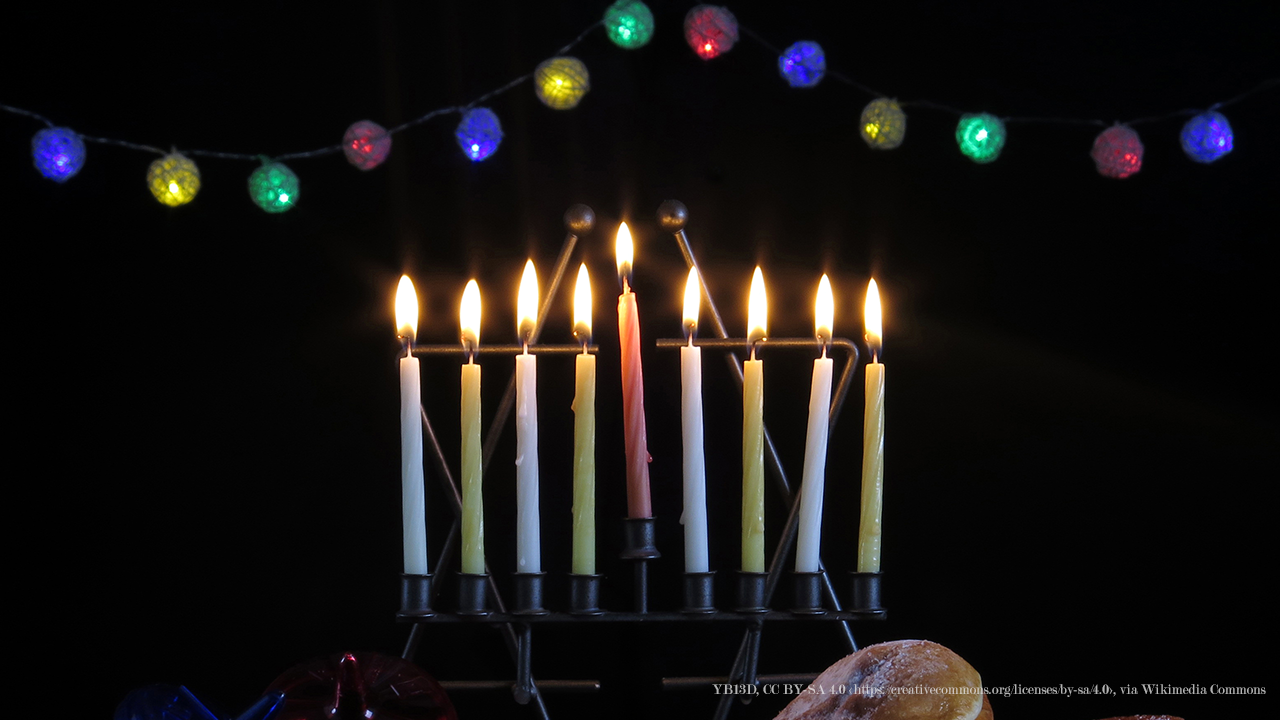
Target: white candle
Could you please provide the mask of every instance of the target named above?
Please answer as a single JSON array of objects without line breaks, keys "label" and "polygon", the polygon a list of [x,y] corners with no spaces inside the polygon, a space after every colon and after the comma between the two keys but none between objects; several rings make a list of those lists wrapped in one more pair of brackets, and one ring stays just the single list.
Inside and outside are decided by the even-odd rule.
[{"label": "white candle", "polygon": [[517,573],[540,573],[540,540],[537,400],[536,396],[537,378],[536,356],[528,354],[528,342],[535,329],[538,305],[537,278],[533,263],[530,259],[525,267],[518,294],[519,337],[525,351],[516,357],[517,513]]},{"label": "white candle", "polygon": [[881,305],[876,282],[872,279],[869,285],[865,309],[866,338],[872,357],[866,368],[864,427],[864,451],[862,473],[861,513],[858,552],[858,572],[880,572],[883,478],[885,366],[878,361],[882,346],[882,330]]},{"label": "white candle", "polygon": [[709,572],[702,391],[701,350],[693,345],[699,309],[701,290],[696,270],[691,268],[688,274],[684,297],[684,327],[690,343],[680,349],[684,500],[681,522],[684,526],[686,572]]},{"label": "white candle", "polygon": [[481,301],[478,285],[474,279],[466,285],[460,307],[460,325],[462,342],[468,356],[461,369],[461,471],[462,517],[461,521],[462,549],[461,572],[469,574],[485,574],[483,510],[483,471],[481,433],[481,367],[473,362],[478,349],[481,313]]},{"label": "white candle", "polygon": [[407,276],[402,276],[396,295],[396,319],[399,335],[407,340],[407,354],[399,362],[401,393],[402,508],[403,528],[404,573],[424,575],[428,573],[428,561],[426,547],[425,491],[421,410],[421,385],[419,361],[412,356],[412,345],[415,337],[418,317],[418,304],[413,284]]},{"label": "white candle", "polygon": [[832,336],[834,305],[829,279],[825,274],[821,277],[815,308],[815,332],[822,349],[822,357],[815,359],[813,368],[803,471],[797,545],[796,572],[819,572],[820,543],[825,476],[825,464],[828,442],[829,410],[831,393],[833,362],[827,355],[827,347]]}]

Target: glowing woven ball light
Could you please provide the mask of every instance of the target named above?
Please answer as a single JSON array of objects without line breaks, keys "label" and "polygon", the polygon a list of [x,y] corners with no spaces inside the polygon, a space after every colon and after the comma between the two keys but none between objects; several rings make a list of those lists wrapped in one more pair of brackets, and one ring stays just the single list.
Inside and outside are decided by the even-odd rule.
[{"label": "glowing woven ball light", "polygon": [[960,151],[976,163],[988,163],[997,159],[1003,148],[1006,138],[1005,126],[999,118],[986,113],[963,115],[958,123],[955,135]]},{"label": "glowing woven ball light", "polygon": [[819,44],[809,41],[799,41],[790,46],[779,56],[778,63],[779,72],[791,87],[804,88],[816,86],[824,76],[826,67],[824,52]]},{"label": "glowing woven ball light", "polygon": [[539,100],[552,109],[562,110],[574,108],[590,89],[589,75],[586,67],[578,58],[563,56],[546,60],[536,68],[534,76],[535,88]]},{"label": "glowing woven ball light", "polygon": [[634,49],[644,46],[651,40],[654,30],[654,18],[648,6],[638,0],[618,0],[606,10],[603,21],[609,38],[615,45],[625,49]]},{"label": "glowing woven ball light", "polygon": [[1140,171],[1144,149],[1136,132],[1127,126],[1115,125],[1105,130],[1096,137],[1091,154],[1096,164],[1098,172],[1105,177],[1122,179]]},{"label": "glowing woven ball light", "polygon": [[464,154],[473,161],[481,161],[487,158],[497,150],[503,137],[503,133],[498,117],[488,108],[478,107],[467,111],[455,131],[455,137]]},{"label": "glowing woven ball light", "polygon": [[178,153],[172,153],[154,161],[149,166],[146,178],[148,187],[157,200],[163,204],[174,207],[188,203],[196,196],[201,184],[199,171],[195,163],[188,158]]},{"label": "glowing woven ball light", "polygon": [[37,132],[32,139],[32,153],[35,166],[42,176],[59,183],[64,182],[78,173],[84,165],[86,152],[84,144],[76,131],[63,127],[53,127]]},{"label": "glowing woven ball light", "polygon": [[1184,151],[1191,160],[1201,163],[1211,163],[1230,153],[1233,148],[1233,133],[1227,118],[1220,113],[1213,111],[1209,111],[1194,117],[1185,124],[1181,132],[1181,143]]},{"label": "glowing woven ball light", "polygon": [[248,182],[250,196],[256,205],[268,213],[277,213],[284,212],[292,208],[296,202],[299,192],[299,179],[293,171],[280,162],[264,162],[264,164],[252,173]]},{"label": "glowing woven ball light", "polygon": [[711,5],[697,5],[686,14],[684,22],[684,33],[686,41],[698,56],[705,60],[709,60],[727,52],[735,45],[739,38],[738,25],[735,17],[727,8]]},{"label": "glowing woven ball light", "polygon": [[897,102],[887,98],[879,98],[872,101],[863,109],[860,120],[860,134],[870,148],[883,150],[894,149],[901,145],[904,139],[906,127],[906,116]]},{"label": "glowing woven ball light", "polygon": [[357,168],[367,171],[379,166],[388,157],[392,141],[391,137],[383,127],[367,119],[353,123],[343,134],[343,151],[348,161]]}]

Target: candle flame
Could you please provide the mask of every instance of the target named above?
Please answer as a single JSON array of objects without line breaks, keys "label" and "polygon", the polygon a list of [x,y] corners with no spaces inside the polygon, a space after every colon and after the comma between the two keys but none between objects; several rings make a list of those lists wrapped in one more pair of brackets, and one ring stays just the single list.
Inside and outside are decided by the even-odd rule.
[{"label": "candle flame", "polygon": [[827,275],[823,274],[820,280],[818,291],[815,302],[815,334],[818,340],[824,344],[829,343],[833,335],[834,309],[834,300],[830,282]]},{"label": "candle flame", "polygon": [[465,349],[470,353],[474,353],[479,343],[481,312],[481,301],[480,292],[476,280],[472,279],[466,285],[462,296],[459,315],[462,341]]},{"label": "candle flame", "polygon": [[528,343],[535,329],[539,300],[537,275],[531,258],[525,266],[519,288],[517,305],[518,327],[518,334],[521,342]]},{"label": "candle flame", "polygon": [[626,223],[622,222],[616,235],[616,258],[619,280],[625,286],[629,286],[632,270],[634,255],[634,247],[631,234]]},{"label": "candle flame", "polygon": [[875,280],[871,279],[869,283],[865,304],[865,337],[874,359],[879,356],[882,348],[882,310],[878,287]]},{"label": "candle flame", "polygon": [[767,338],[767,301],[764,281],[761,268],[756,266],[753,276],[749,296],[748,327],[748,343],[754,343]]},{"label": "candle flame", "polygon": [[397,289],[395,301],[395,313],[398,336],[413,342],[416,337],[416,331],[418,322],[419,306],[415,289],[411,280],[407,275],[402,275]]},{"label": "candle flame", "polygon": [[698,323],[701,297],[701,284],[696,268],[691,267],[688,274],[684,291],[683,310],[683,325],[686,336],[692,337]]},{"label": "candle flame", "polygon": [[592,329],[592,297],[590,280],[586,265],[582,263],[579,269],[576,282],[574,296],[574,334],[580,343],[585,345],[590,341]]}]

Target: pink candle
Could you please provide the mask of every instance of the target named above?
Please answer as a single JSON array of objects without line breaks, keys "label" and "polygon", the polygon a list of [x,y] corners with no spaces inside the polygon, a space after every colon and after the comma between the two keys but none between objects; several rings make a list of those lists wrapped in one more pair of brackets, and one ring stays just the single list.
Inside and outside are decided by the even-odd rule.
[{"label": "pink candle", "polygon": [[650,497],[648,464],[652,460],[647,449],[647,438],[644,411],[644,392],[640,350],[640,338],[638,314],[635,296],[629,285],[633,252],[631,236],[626,224],[622,222],[617,235],[617,264],[623,290],[618,303],[619,330],[627,471],[628,516],[632,518],[647,518],[652,516]]}]

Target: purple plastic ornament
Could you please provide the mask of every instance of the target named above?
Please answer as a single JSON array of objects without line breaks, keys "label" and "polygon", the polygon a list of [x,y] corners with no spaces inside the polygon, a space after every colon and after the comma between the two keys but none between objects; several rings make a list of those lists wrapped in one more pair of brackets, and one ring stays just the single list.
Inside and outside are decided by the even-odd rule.
[{"label": "purple plastic ornament", "polygon": [[350,163],[361,170],[370,170],[381,164],[387,157],[391,148],[391,137],[383,127],[371,121],[363,120],[351,125],[343,135],[343,151]]},{"label": "purple plastic ornament", "polygon": [[1144,149],[1137,133],[1127,126],[1115,125],[1105,130],[1096,137],[1091,154],[1096,164],[1098,172],[1105,177],[1124,179],[1138,172],[1141,168]]},{"label": "purple plastic ornament", "polygon": [[283,706],[273,720],[420,720],[457,720],[454,707],[441,686],[431,676],[407,660],[375,653],[358,652],[333,655],[304,662],[285,672],[272,683],[267,692],[282,692],[285,698]]}]

